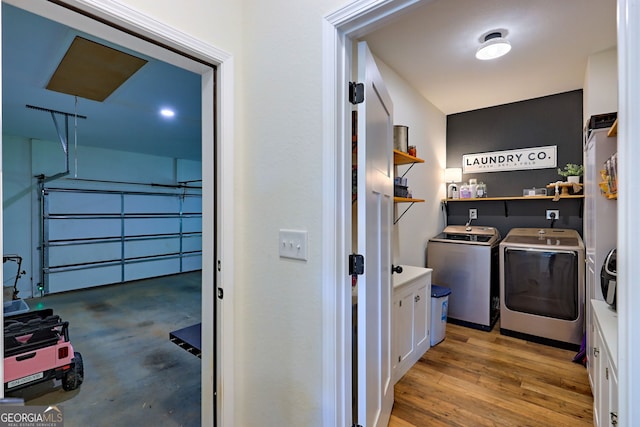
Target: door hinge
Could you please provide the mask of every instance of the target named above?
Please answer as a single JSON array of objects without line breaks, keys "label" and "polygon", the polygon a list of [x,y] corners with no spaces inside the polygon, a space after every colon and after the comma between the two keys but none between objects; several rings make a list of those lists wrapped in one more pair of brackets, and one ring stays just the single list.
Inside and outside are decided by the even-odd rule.
[{"label": "door hinge", "polygon": [[349,82],[349,102],[355,105],[364,102],[364,83]]},{"label": "door hinge", "polygon": [[223,295],[224,293],[222,288],[218,288],[217,291],[217,295],[219,299],[223,299]]},{"label": "door hinge", "polygon": [[356,275],[364,275],[364,259],[363,255],[357,254],[349,254],[349,274],[353,276]]}]

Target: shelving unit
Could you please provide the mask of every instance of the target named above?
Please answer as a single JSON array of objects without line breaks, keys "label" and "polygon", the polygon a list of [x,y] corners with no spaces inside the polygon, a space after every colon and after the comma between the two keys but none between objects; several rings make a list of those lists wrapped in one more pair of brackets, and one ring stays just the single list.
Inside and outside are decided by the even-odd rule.
[{"label": "shelving unit", "polygon": [[[403,165],[411,165],[402,175],[403,178],[413,166],[417,163],[424,163],[424,160],[401,151],[394,149],[394,166]],[[415,203],[420,203],[426,201],[423,199],[410,198],[400,197],[394,197],[394,203],[411,203],[394,221],[394,226]]]},{"label": "shelving unit", "polygon": [[[479,198],[457,199],[446,199],[442,200],[446,203],[453,202],[467,202],[498,201],[525,200],[550,200],[554,199],[554,196],[507,196],[503,197],[497,197]],[[561,196],[560,199],[580,199],[585,197],[581,194],[579,195],[575,195]]]},{"label": "shelving unit", "polygon": [[546,200],[555,201],[567,199],[578,199],[583,204],[584,194],[579,194],[577,195],[568,195],[557,198],[554,196],[514,196],[496,197],[480,198],[458,199],[443,199],[442,202],[446,208],[449,203],[481,202],[491,202],[502,201],[504,205],[504,216],[507,217],[509,216],[508,202],[513,201],[526,201],[537,200],[535,201]]},{"label": "shelving unit", "polygon": [[610,137],[617,136],[618,118],[617,120],[617,117],[612,126],[609,130],[607,136]]},{"label": "shelving unit", "polygon": [[420,163],[424,163],[424,160],[410,155],[404,152],[397,150],[394,149],[394,164],[397,165],[411,164]]},{"label": "shelving unit", "polygon": [[611,426],[610,417],[617,413],[617,394],[616,376],[617,356],[615,351],[617,334],[617,317],[614,311],[610,310],[604,300],[601,288],[601,269],[608,253],[617,246],[617,215],[618,209],[616,201],[603,194],[601,171],[605,162],[617,151],[617,140],[614,126],[609,129],[604,128],[592,130],[587,139],[584,148],[585,178],[585,219],[584,234],[585,252],[586,326],[587,370],[594,397],[594,426]]}]

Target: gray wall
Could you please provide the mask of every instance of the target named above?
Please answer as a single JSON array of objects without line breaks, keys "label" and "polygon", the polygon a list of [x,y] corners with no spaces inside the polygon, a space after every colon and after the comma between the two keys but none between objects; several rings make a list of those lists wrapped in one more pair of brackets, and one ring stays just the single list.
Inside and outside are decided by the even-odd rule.
[{"label": "gray wall", "polygon": [[[582,89],[559,94],[447,116],[447,167],[462,167],[462,155],[467,154],[552,145],[557,145],[557,165],[562,168],[566,163],[582,163]],[[544,218],[546,209],[560,209],[560,218],[553,227],[576,229],[582,234],[582,199],[571,199],[555,202],[550,200],[497,201],[475,201],[452,203],[448,204],[448,224],[465,224],[468,217],[468,208],[478,208],[478,218],[474,224],[498,227],[503,236],[513,227],[549,227],[551,222]],[[565,179],[558,175],[556,168],[533,170],[463,174],[463,181],[474,178],[487,184],[489,197],[522,196],[523,189],[532,187],[543,188],[549,183]]]}]

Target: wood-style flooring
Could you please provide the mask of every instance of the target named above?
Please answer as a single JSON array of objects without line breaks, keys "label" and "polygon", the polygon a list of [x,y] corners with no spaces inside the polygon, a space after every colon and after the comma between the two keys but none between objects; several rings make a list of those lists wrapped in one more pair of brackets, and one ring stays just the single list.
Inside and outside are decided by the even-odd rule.
[{"label": "wood-style flooring", "polygon": [[499,334],[499,324],[490,333],[448,323],[445,340],[428,350],[395,386],[395,401],[388,427],[487,426],[572,426],[593,426],[592,410],[593,401],[586,369],[582,365],[572,362],[575,352],[542,345]]}]

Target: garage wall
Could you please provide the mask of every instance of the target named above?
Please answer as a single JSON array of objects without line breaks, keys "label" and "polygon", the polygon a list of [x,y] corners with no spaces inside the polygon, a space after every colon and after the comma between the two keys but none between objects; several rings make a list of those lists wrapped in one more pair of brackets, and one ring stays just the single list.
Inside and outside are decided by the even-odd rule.
[{"label": "garage wall", "polygon": [[[19,297],[24,298],[31,296],[31,281],[32,275],[31,260],[32,240],[31,211],[33,191],[35,187],[31,171],[31,145],[28,139],[13,136],[3,135],[2,146],[3,188],[3,253],[23,256],[22,268],[27,272],[18,282],[20,292]],[[12,286],[17,271],[15,262],[3,263],[3,286]]]},{"label": "garage wall", "polygon": [[[4,228],[3,241],[5,253],[17,253],[23,257],[23,269],[28,273],[19,280],[20,298],[27,298],[33,295],[33,290],[38,282],[40,264],[38,247],[39,241],[39,208],[37,180],[33,177],[42,174],[49,176],[65,170],[64,155],[59,143],[50,141],[32,140],[3,134],[3,157],[4,179],[3,186]],[[179,160],[155,156],[78,146],[77,151],[77,173],[74,167],[75,161],[71,158],[71,172],[67,177],[52,181],[48,185],[62,188],[146,192],[176,192],[166,187],[181,181],[201,179],[201,162]],[[136,272],[135,278],[152,276],[159,272],[166,274],[172,270],[150,268],[148,271]],[[11,283],[15,273],[10,270],[11,265],[5,265],[5,286]]]}]

